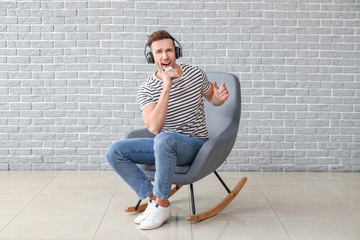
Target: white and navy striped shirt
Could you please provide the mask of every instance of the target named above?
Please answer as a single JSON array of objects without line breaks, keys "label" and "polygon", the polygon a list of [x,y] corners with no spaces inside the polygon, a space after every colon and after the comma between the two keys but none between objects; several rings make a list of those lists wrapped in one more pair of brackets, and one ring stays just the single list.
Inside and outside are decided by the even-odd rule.
[{"label": "white and navy striped shirt", "polygon": [[[204,72],[197,67],[181,64],[180,64],[183,74],[179,80],[173,83],[170,93],[166,120],[162,130],[164,132],[173,132],[197,138],[208,138],[208,133],[206,127],[204,107],[203,99],[201,94],[209,90],[211,86]],[[147,78],[139,88],[138,91],[137,96],[141,109],[148,104],[158,102],[164,83],[153,75]]]}]

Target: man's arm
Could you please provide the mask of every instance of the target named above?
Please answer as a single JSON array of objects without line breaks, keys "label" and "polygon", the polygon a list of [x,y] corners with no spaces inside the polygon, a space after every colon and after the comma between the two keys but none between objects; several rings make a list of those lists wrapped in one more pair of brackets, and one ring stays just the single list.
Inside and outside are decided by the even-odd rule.
[{"label": "man's arm", "polygon": [[156,134],[160,133],[166,121],[168,105],[169,101],[170,92],[172,85],[171,78],[180,76],[177,70],[173,69],[165,72],[160,72],[161,79],[163,80],[163,88],[157,103],[152,103],[145,106],[142,110],[142,116],[145,124],[148,129],[151,133]]},{"label": "man's arm", "polygon": [[214,84],[210,82],[211,86],[209,90],[206,92],[201,94],[214,106],[219,106],[223,104],[228,98],[229,97],[229,93],[224,83],[220,85],[222,86],[218,87],[216,82],[214,82]]},{"label": "man's arm", "polygon": [[156,134],[160,133],[165,123],[166,119],[168,106],[170,91],[170,89],[166,89],[164,87],[160,95],[159,101],[156,103],[152,103],[145,106],[142,110],[142,116],[145,124],[148,129],[151,133]]}]

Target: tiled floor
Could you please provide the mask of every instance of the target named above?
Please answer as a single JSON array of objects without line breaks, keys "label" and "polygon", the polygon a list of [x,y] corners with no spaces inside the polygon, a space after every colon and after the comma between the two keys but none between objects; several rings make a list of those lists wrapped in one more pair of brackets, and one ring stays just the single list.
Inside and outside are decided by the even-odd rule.
[{"label": "tiled floor", "polygon": [[[210,219],[194,223],[186,222],[186,216],[190,213],[189,189],[186,185],[172,197],[173,217],[159,229],[148,231],[139,230],[133,221],[137,214],[124,212],[124,207],[136,203],[137,199],[127,185],[113,172],[0,172],[0,239],[15,240],[27,239],[68,240],[154,239],[159,240],[165,239],[224,240],[237,239],[255,240],[269,239],[280,240],[284,239],[299,240],[360,240],[360,173],[240,173],[220,172],[220,174],[231,189],[244,176],[248,177],[248,181],[237,197],[224,211]],[[213,174],[194,184],[195,194],[198,212],[208,209],[224,197],[227,193]]]}]

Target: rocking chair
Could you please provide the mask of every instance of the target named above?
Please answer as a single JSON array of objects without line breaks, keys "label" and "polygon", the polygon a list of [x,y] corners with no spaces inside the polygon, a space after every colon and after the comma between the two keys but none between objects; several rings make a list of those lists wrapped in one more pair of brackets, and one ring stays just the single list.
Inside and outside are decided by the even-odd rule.
[{"label": "rocking chair", "polygon": [[[220,87],[221,83],[225,83],[230,94],[229,99],[221,106],[214,106],[205,100],[205,106],[206,122],[209,135],[209,139],[202,147],[199,151],[192,164],[180,166],[176,167],[171,194],[172,195],[184,185],[190,185],[190,189],[192,208],[192,215],[187,217],[187,221],[199,221],[213,216],[222,210],[235,198],[247,181],[247,177],[243,177],[231,192],[219,175],[216,170],[226,159],[231,151],[237,136],[240,119],[241,107],[241,92],[239,80],[235,75],[227,73],[217,72],[206,73],[207,77],[211,82],[216,81]],[[195,209],[195,205],[193,183],[207,176],[213,171],[228,193],[224,199],[208,211],[196,214]],[[135,130],[127,134],[126,138],[156,137],[145,128],[143,129]],[[139,165],[150,180],[154,181],[155,165]],[[148,203],[142,204],[140,199],[136,206],[126,208],[125,211],[130,212],[143,211],[146,207]]]}]

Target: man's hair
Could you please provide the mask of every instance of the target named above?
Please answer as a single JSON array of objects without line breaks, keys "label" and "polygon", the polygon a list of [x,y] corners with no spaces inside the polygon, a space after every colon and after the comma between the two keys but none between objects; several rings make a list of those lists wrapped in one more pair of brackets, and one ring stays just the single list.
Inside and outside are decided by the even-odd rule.
[{"label": "man's hair", "polygon": [[159,30],[155,32],[148,36],[148,40],[147,45],[148,46],[151,48],[151,44],[155,41],[166,39],[170,39],[174,42],[173,43],[175,47],[174,38],[165,30]]}]

